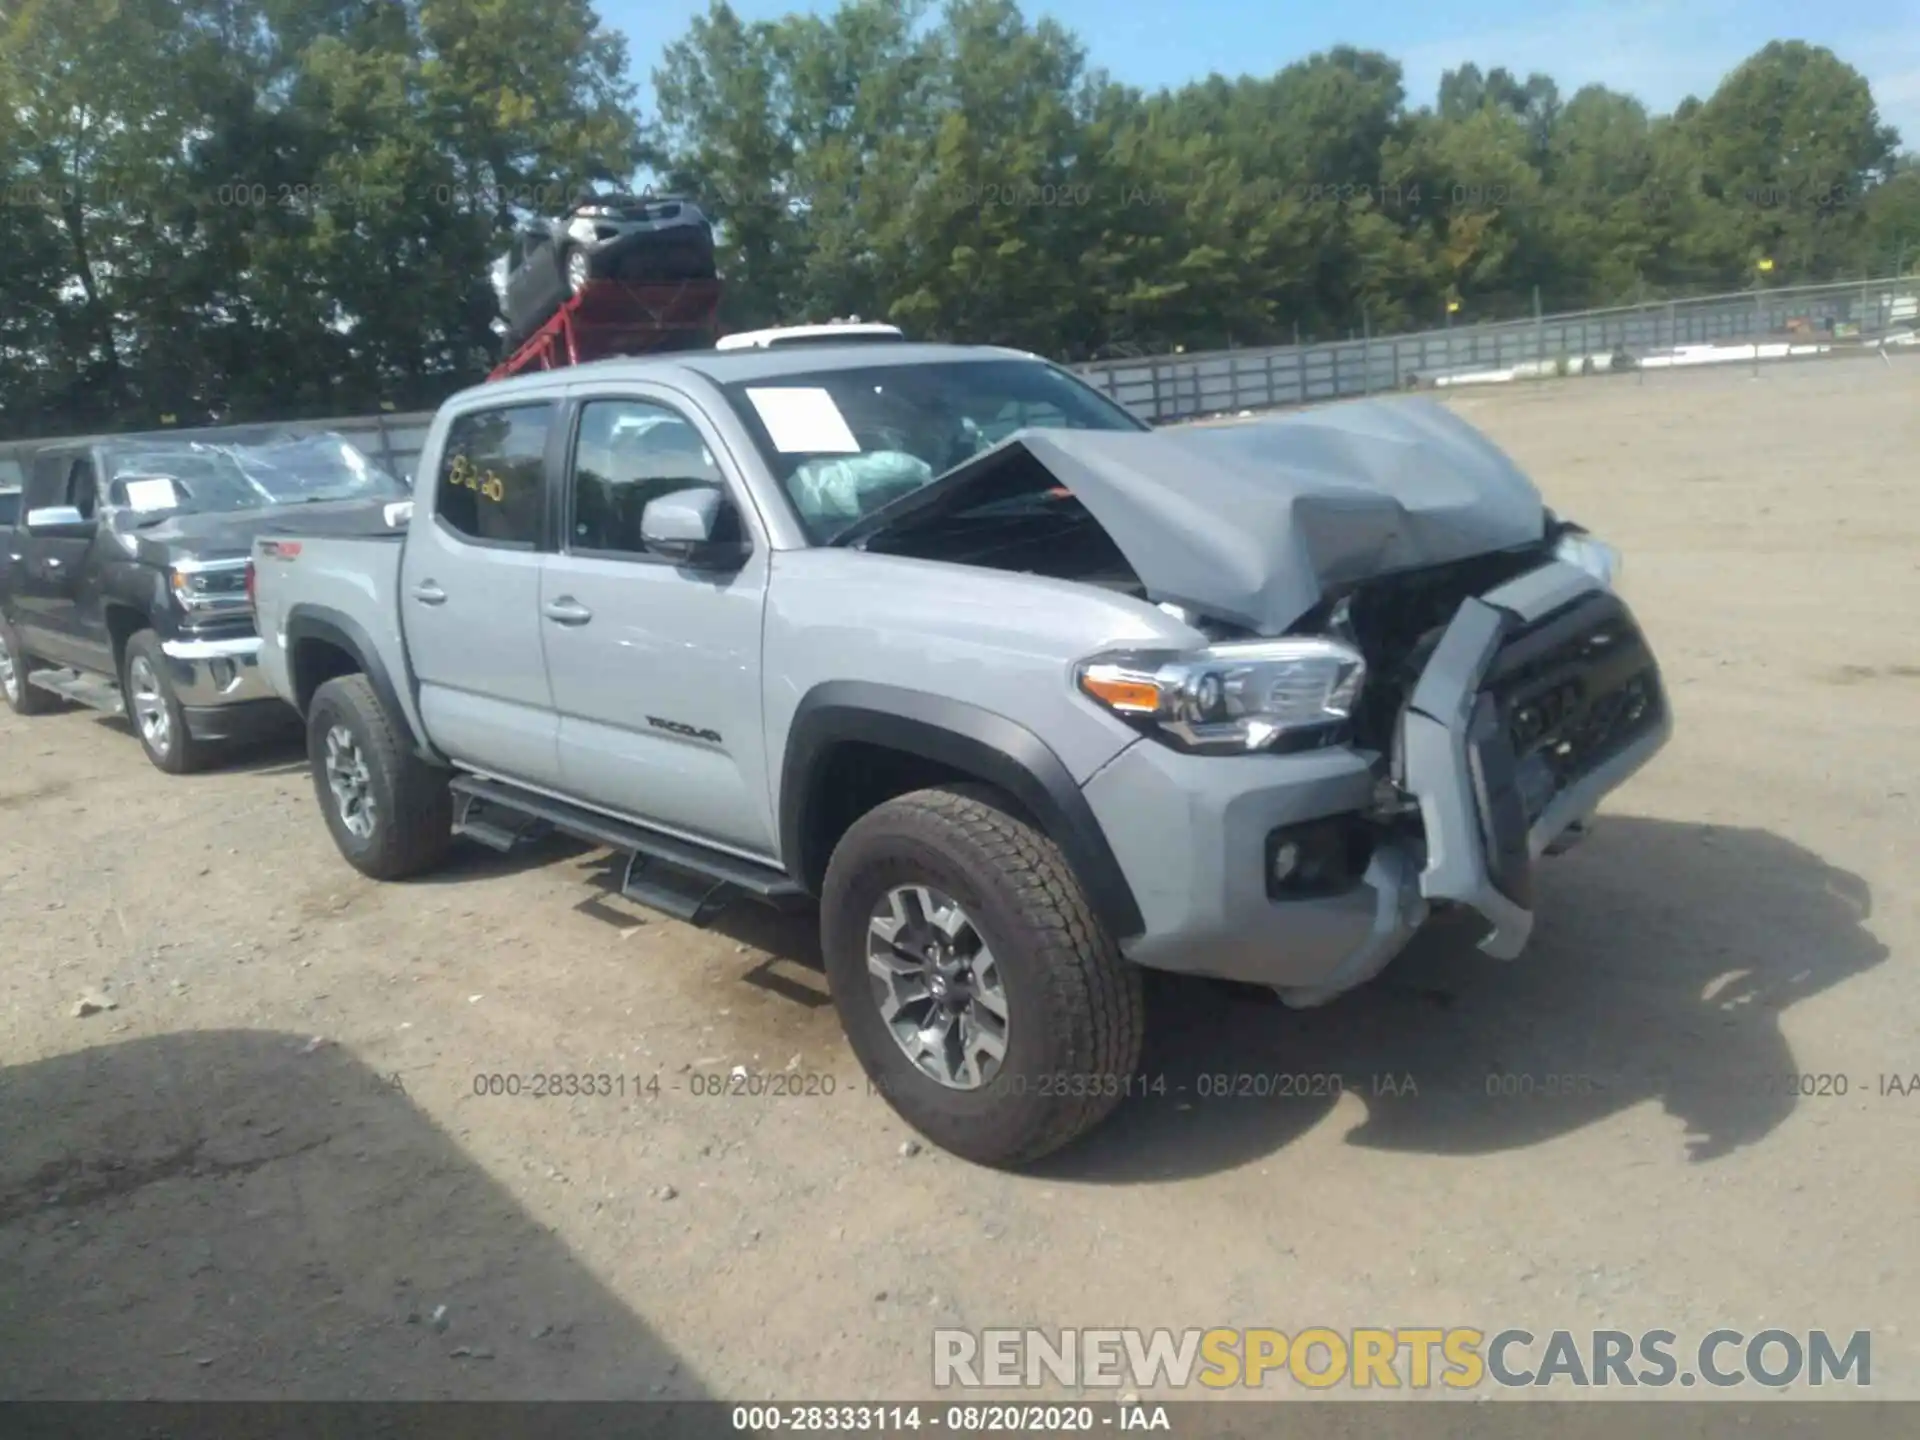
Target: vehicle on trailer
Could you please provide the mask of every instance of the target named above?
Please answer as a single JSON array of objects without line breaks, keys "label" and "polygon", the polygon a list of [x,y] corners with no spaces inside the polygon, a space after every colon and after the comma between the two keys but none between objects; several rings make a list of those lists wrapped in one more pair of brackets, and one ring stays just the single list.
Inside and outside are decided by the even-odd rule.
[{"label": "vehicle on trailer", "polygon": [[510,352],[541,328],[566,302],[597,281],[652,284],[714,279],[716,271],[712,225],[696,203],[680,196],[582,195],[563,215],[532,220],[517,231],[496,273],[496,289],[506,329],[506,348]]},{"label": "vehicle on trailer", "polygon": [[258,673],[256,637],[245,582],[252,539],[298,513],[302,530],[360,527],[409,494],[405,486],[338,435],[262,435],[244,443],[171,437],[120,437],[49,445],[32,455],[18,522],[9,528],[5,570],[0,572],[0,691],[16,714],[41,714],[67,700],[128,717],[150,761],[165,771],[184,774],[214,760],[221,745],[289,725],[293,718]]},{"label": "vehicle on trailer", "polygon": [[257,540],[255,590],[268,680],[306,716],[314,788],[339,850],[366,875],[396,879],[433,869],[458,831],[503,850],[552,828],[627,852],[626,895],[699,924],[732,895],[818,906],[826,974],[855,1055],[894,1108],[933,1142],[984,1164],[1021,1165],[1087,1132],[1130,1090],[1141,1048],[1146,968],[1262,984],[1311,1006],[1370,979],[1440,910],[1475,920],[1492,955],[1516,956],[1533,925],[1535,860],[1570,843],[1603,798],[1663,746],[1670,724],[1656,663],[1613,583],[1612,552],[1549,512],[1529,480],[1471,427],[1425,399],[1368,400],[1237,426],[1158,432],[1059,367],[1014,351],[901,343],[686,353],[503,381],[454,396],[430,426],[410,523],[377,540],[297,533]]}]

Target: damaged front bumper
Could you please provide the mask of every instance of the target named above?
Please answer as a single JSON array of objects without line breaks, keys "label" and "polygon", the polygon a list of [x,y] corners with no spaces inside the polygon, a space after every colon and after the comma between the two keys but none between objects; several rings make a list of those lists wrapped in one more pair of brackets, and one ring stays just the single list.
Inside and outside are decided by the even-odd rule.
[{"label": "damaged front bumper", "polygon": [[[1480,948],[1499,959],[1517,957],[1532,930],[1532,864],[1666,744],[1672,721],[1654,663],[1622,603],[1578,567],[1556,562],[1463,603],[1424,670],[1401,720],[1395,780],[1420,806],[1427,854],[1419,885],[1425,899],[1465,905],[1489,922]],[[1533,704],[1579,704],[1583,720],[1623,694],[1633,709],[1610,718],[1590,755],[1573,755],[1563,783],[1554,783],[1552,754],[1531,754],[1529,774],[1515,743],[1516,713]],[[1586,692],[1556,701],[1569,684]]]},{"label": "damaged front bumper", "polygon": [[[1382,796],[1379,756],[1349,749],[1224,757],[1185,754],[1147,740],[1134,744],[1089,780],[1084,790],[1135,893],[1145,924],[1121,949],[1142,966],[1268,985],[1292,1005],[1317,1005],[1372,978],[1394,958],[1438,907],[1462,908],[1485,924],[1482,948],[1501,959],[1519,954],[1533,926],[1532,867],[1538,856],[1571,843],[1604,796],[1650,759],[1667,740],[1671,725],[1655,665],[1623,603],[1584,571],[1556,561],[1460,605],[1402,711],[1390,769],[1394,792],[1419,813],[1419,826],[1375,824]],[[1277,897],[1269,883],[1270,836],[1329,818],[1351,817],[1376,837],[1362,870],[1336,892]]]}]

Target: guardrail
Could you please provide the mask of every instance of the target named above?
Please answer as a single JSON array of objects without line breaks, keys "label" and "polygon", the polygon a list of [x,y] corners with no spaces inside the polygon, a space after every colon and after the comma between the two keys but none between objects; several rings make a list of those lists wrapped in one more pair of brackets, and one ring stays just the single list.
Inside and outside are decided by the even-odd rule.
[{"label": "guardrail", "polygon": [[[1072,367],[1095,386],[1151,423],[1163,424],[1246,410],[1264,410],[1402,389],[1475,370],[1566,361],[1576,370],[1585,357],[1648,354],[1682,346],[1767,338],[1879,338],[1920,323],[1920,275],[1840,284],[1753,291],[1332,342],[1082,363]],[[285,422],[280,428],[300,433],[332,429],[355,441],[397,475],[412,476],[432,417],[431,411]],[[0,487],[22,483],[22,462],[33,450],[70,439],[0,442]],[[235,438],[255,425],[146,432],[174,437]]]}]

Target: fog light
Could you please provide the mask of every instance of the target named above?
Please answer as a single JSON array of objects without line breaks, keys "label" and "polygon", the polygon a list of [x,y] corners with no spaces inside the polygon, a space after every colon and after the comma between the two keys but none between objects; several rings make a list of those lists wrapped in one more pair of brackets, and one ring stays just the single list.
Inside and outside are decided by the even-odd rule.
[{"label": "fog light", "polygon": [[1270,871],[1273,884],[1284,885],[1291,879],[1299,865],[1300,851],[1298,843],[1292,840],[1283,840],[1275,846]]},{"label": "fog light", "polygon": [[1342,893],[1357,885],[1371,862],[1375,832],[1356,816],[1347,815],[1281,828],[1269,833],[1266,844],[1266,886],[1270,898],[1278,900],[1322,897]]}]

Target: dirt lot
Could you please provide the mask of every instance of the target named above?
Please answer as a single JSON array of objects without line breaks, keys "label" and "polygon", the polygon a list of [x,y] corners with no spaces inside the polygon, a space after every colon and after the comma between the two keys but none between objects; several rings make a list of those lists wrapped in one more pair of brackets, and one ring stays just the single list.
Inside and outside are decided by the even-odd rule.
[{"label": "dirt lot", "polygon": [[[1553,502],[1626,550],[1626,586],[1665,664],[1679,727],[1667,754],[1612,801],[1593,840],[1544,870],[1544,916],[1528,955],[1507,965],[1451,943],[1424,943],[1372,987],[1316,1013],[1291,1013],[1201,985],[1159,985],[1147,1069],[1170,1083],[1037,1174],[1012,1178],[924,1151],[861,1082],[826,1001],[806,926],[743,910],[699,933],[610,896],[605,856],[558,844],[509,860],[475,851],[433,882],[380,888],[336,858],[296,748],[269,748],[218,774],[171,780],[149,767],[122,726],[80,711],[0,726],[0,1391],[16,1397],[925,1397],[935,1325],[1621,1327],[1874,1330],[1874,1393],[1920,1398],[1920,1095],[1883,1094],[1881,1076],[1920,1073],[1920,925],[1909,870],[1920,850],[1920,362],[1575,381],[1457,401],[1537,476]],[[1203,1098],[1203,1075],[1339,1073],[1339,1099]],[[622,1075],[625,1096],[476,1095],[476,1075]],[[822,1077],[798,1098],[704,1093],[734,1068]],[[1843,1076],[1847,1094],[1793,1095],[1791,1075]],[[75,1015],[90,990],[115,1008]]]}]

